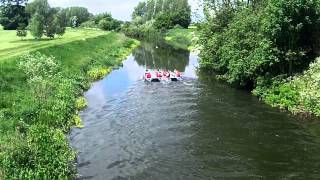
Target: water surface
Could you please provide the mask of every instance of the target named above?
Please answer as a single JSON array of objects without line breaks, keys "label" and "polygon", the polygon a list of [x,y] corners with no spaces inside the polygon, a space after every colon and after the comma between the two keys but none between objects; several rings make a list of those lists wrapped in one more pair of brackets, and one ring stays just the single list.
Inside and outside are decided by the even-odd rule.
[{"label": "water surface", "polygon": [[[78,161],[79,179],[105,179],[116,180],[120,179],[153,180],[240,179],[320,179],[320,130],[319,125],[306,118],[297,117],[270,107],[260,102],[248,92],[234,89],[205,75],[196,75],[195,70],[199,58],[194,54],[166,46],[143,43],[141,47],[136,49],[130,57],[123,63],[123,67],[114,71],[104,79],[96,83],[85,95],[89,103],[88,108],[81,113],[84,125],[84,129],[73,129],[70,138],[72,146],[79,152]],[[183,81],[167,83],[146,83],[140,79],[146,67],[153,68],[177,69],[185,73]]]}]

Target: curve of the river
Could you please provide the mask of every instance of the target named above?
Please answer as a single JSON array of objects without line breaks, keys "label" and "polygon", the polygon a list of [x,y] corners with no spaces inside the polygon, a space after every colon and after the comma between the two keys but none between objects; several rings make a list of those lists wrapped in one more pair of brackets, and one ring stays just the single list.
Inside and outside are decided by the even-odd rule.
[{"label": "curve of the river", "polygon": [[[143,43],[141,47],[136,49],[130,57],[125,61],[120,69],[115,70],[104,79],[96,83],[85,95],[89,103],[89,107],[80,113],[85,127],[81,129],[73,129],[70,135],[70,141],[72,145],[78,152],[78,167],[80,179],[113,179],[162,180],[235,179],[320,179],[320,131],[319,124],[309,119],[294,116],[270,107],[260,102],[248,92],[231,88],[207,76],[196,75],[195,70],[198,60],[197,55],[181,50],[176,50],[170,47]],[[159,83],[146,83],[140,79],[146,67],[153,68],[179,69],[184,72],[184,78],[181,82]]]}]

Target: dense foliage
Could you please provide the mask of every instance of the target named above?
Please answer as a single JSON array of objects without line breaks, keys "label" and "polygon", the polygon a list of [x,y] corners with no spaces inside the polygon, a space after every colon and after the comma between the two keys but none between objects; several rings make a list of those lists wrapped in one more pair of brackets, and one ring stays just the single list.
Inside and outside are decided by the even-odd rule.
[{"label": "dense foliage", "polygon": [[[261,95],[264,90],[281,84],[284,79],[301,72],[307,68],[310,62],[314,60],[316,56],[317,35],[319,34],[320,2],[317,0],[271,0],[263,1],[259,0],[242,2],[236,1],[224,1],[206,0],[204,5],[205,9],[206,22],[200,26],[201,31],[200,36],[200,43],[202,47],[201,54],[201,64],[202,68],[215,71],[219,78],[225,80],[234,85],[250,88],[256,88],[257,95]],[[290,93],[294,88],[288,84],[281,87],[279,96],[284,96],[292,102],[297,102],[298,96],[296,92]],[[291,104],[285,107],[290,107],[295,105]]]},{"label": "dense foliage", "polygon": [[34,1],[28,4],[27,7],[27,12],[31,15],[31,19],[29,25],[29,29],[32,35],[37,39],[41,39],[43,35],[44,35],[50,38],[54,38],[56,34],[57,35],[62,36],[65,32],[66,22],[66,18],[62,12],[61,14],[61,10],[57,8],[51,8],[47,0],[34,0]]},{"label": "dense foliage", "polygon": [[0,145],[0,179],[75,179],[74,165],[75,153],[70,147],[65,134],[73,125],[81,127],[81,120],[77,114],[78,110],[86,106],[86,103],[83,98],[77,98],[82,95],[83,90],[88,88],[91,81],[102,77],[110,71],[110,67],[118,64],[130,51],[137,42],[115,33],[107,33],[109,34],[97,37],[49,47],[45,48],[22,57],[15,57],[8,59],[1,59],[0,64]]},{"label": "dense foliage", "polygon": [[127,24],[123,27],[123,31],[128,35],[137,37],[146,36],[149,34],[153,34],[158,31],[165,31],[174,27],[177,25],[186,28],[190,25],[191,21],[191,9],[189,3],[188,5],[188,0],[148,0],[139,3],[135,8],[132,17],[132,23]]},{"label": "dense foliage", "polygon": [[319,26],[319,3],[315,0],[310,1],[290,0],[269,0],[262,3],[254,2],[256,3],[240,3],[237,1],[217,4],[212,1],[206,1],[206,15],[207,22],[201,27],[202,31],[200,41],[203,47],[201,55],[202,61],[202,67],[215,70],[221,77],[231,83],[243,86],[254,85],[258,77],[271,76],[271,77],[283,74],[291,75],[304,69],[315,56],[313,48],[315,44],[313,40]]},{"label": "dense foliage", "polygon": [[262,85],[260,85],[254,90],[254,94],[260,96],[263,100],[272,105],[285,109],[287,109],[295,113],[301,113],[308,112],[320,116],[320,89],[319,91],[320,83],[320,59],[318,58],[315,62],[310,64],[310,68],[302,75],[298,75],[292,78],[284,79],[274,78],[271,82],[267,82],[271,84],[270,86],[265,86],[266,82],[264,83],[262,78],[258,83]]},{"label": "dense foliage", "polygon": [[0,3],[0,24],[3,26],[4,30],[15,30],[20,26],[26,27],[28,25],[29,15],[25,10],[25,6],[24,6],[27,1],[28,0],[1,0]]},{"label": "dense foliage", "polygon": [[[83,7],[68,7],[70,8],[62,9],[61,12],[64,16],[66,19],[67,26],[72,27],[78,27],[83,23],[89,20],[89,19],[92,15],[89,12],[87,8]],[[72,18],[73,20],[76,16],[76,21],[77,22],[73,23]]]},{"label": "dense foliage", "polygon": [[123,22],[113,18],[111,14],[109,13],[102,13],[90,17],[89,20],[81,24],[81,27],[88,28],[99,28],[106,31],[120,31],[121,27],[121,26],[123,23]]},{"label": "dense foliage", "polygon": [[188,28],[190,29],[188,29],[177,27],[174,28],[169,30],[166,34],[165,38],[164,38],[166,43],[177,49],[191,50],[195,50],[195,45],[197,41],[196,29]]}]

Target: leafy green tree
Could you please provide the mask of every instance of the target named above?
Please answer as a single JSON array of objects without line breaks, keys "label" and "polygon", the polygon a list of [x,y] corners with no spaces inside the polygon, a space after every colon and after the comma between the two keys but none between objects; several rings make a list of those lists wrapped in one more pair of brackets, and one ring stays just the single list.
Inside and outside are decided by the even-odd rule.
[{"label": "leafy green tree", "polygon": [[41,16],[46,17],[47,17],[50,12],[50,8],[51,9],[49,4],[47,0],[35,0],[33,1],[27,5],[26,9],[28,13],[30,13],[32,15],[36,14],[36,13]]},{"label": "leafy green tree", "polygon": [[161,30],[165,29],[169,29],[173,28],[174,25],[172,20],[173,18],[173,17],[169,15],[171,14],[163,13],[162,13],[158,15],[155,20],[154,25],[155,28]]},{"label": "leafy green tree", "polygon": [[96,21],[96,23],[100,29],[108,31],[114,30],[119,31],[122,23],[121,21],[114,19],[110,13],[102,13],[97,15],[92,18],[95,23]]},{"label": "leafy green tree", "polygon": [[159,35],[168,29],[172,28],[176,26],[180,26],[186,28],[190,25],[191,21],[191,8],[189,4],[188,5],[188,0],[148,0],[139,3],[135,8],[132,17],[132,23],[126,25],[122,27],[122,30],[126,35],[138,37],[138,38],[145,37],[149,38],[149,35],[155,34]]},{"label": "leafy green tree", "polygon": [[[81,7],[68,7],[70,8],[63,9],[62,12],[65,13],[66,17],[69,22],[68,23],[69,26],[73,27],[73,26],[77,27],[81,25],[83,22],[88,21],[91,15],[88,10],[87,8]],[[72,24],[74,23],[74,17],[78,17],[77,18],[76,24]]]},{"label": "leafy green tree", "polygon": [[37,13],[33,15],[31,19],[28,27],[30,31],[31,35],[35,37],[35,39],[41,39],[44,33],[44,17],[40,15]]},{"label": "leafy green tree", "polygon": [[133,12],[132,14],[132,18],[133,20],[138,17],[144,17],[146,13],[147,9],[147,3],[145,2],[139,2],[137,6],[135,7]]},{"label": "leafy green tree", "polygon": [[45,36],[49,37],[50,38],[54,38],[55,34],[56,34],[58,25],[56,19],[57,9],[53,8],[50,8],[50,10],[47,15],[45,25],[45,29],[44,27],[45,32]]},{"label": "leafy green tree", "polygon": [[26,13],[24,4],[28,1],[26,0],[1,0],[0,3],[0,25],[1,23],[5,30],[14,30],[18,28],[19,26],[19,24],[23,24],[28,25],[28,21],[30,17],[28,13]]},{"label": "leafy green tree", "polygon": [[316,0],[292,0],[242,1],[204,0],[206,22],[200,26],[200,43],[203,48],[200,55],[202,68],[207,68],[215,70],[219,78],[223,79],[232,84],[243,86],[251,88],[255,87],[258,79],[265,78],[272,78],[283,74],[287,77],[300,72],[314,59],[315,55],[316,36],[319,31],[319,8],[320,2]]},{"label": "leafy green tree", "polygon": [[16,35],[21,38],[22,41],[23,39],[24,38],[27,36],[27,30],[25,29],[25,25],[24,24],[20,24],[18,28],[17,29]]},{"label": "leafy green tree", "polygon": [[61,10],[58,10],[60,11],[56,13],[54,17],[54,23],[56,26],[56,34],[59,36],[63,36],[65,34],[66,28],[68,22],[66,14]]},{"label": "leafy green tree", "polygon": [[51,8],[47,0],[34,0],[34,1],[28,4],[27,6],[27,10],[32,16],[29,26],[31,33],[36,39],[40,39],[41,38],[43,34],[49,38],[53,38],[57,34],[60,36],[64,34],[66,25],[67,23],[67,18],[65,14],[61,9],[57,8]]}]

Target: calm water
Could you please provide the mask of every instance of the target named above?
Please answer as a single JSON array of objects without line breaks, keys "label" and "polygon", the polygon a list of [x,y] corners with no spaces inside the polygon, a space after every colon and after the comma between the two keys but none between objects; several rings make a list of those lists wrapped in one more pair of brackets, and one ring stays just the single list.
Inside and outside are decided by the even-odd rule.
[{"label": "calm water", "polygon": [[[244,179],[320,179],[320,126],[309,119],[296,117],[263,104],[247,92],[231,88],[207,76],[196,76],[197,56],[185,51],[175,50],[169,47],[161,46],[155,49],[155,45],[145,43],[139,48],[123,63],[123,67],[114,71],[104,79],[96,83],[85,95],[89,103],[89,107],[81,113],[85,128],[72,130],[70,137],[71,144],[79,153],[78,161],[79,179],[104,179],[116,180],[120,179],[151,180]],[[141,80],[145,67],[158,68],[178,69],[184,72],[185,77],[182,82],[160,83],[147,83]]]}]

